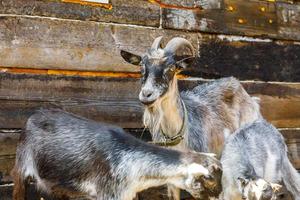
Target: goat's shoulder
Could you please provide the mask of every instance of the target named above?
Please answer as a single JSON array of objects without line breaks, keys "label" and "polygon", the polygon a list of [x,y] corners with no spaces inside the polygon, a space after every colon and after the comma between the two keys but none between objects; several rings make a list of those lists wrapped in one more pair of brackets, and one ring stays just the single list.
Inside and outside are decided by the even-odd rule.
[{"label": "goat's shoulder", "polygon": [[[262,118],[261,118],[251,123],[246,124],[237,130],[228,138],[227,142],[230,143],[240,143],[244,145],[248,143],[252,145],[263,144],[273,144],[279,148],[279,147],[284,148],[285,145],[283,137],[279,131],[271,124],[264,119]],[[265,145],[260,145],[263,146]]]},{"label": "goat's shoulder", "polygon": [[236,78],[232,77],[226,77],[228,78],[224,78],[208,82],[197,86],[191,91],[192,93],[200,98],[208,98],[217,97],[218,99],[222,97],[228,97],[232,96],[242,89],[242,87],[240,83]]}]

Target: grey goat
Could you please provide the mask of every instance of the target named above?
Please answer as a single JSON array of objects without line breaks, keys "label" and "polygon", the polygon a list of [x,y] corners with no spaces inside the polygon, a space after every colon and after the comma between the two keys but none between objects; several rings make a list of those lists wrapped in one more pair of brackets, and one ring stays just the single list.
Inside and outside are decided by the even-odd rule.
[{"label": "grey goat", "polygon": [[171,183],[189,192],[195,197],[201,197],[204,192],[221,193],[221,176],[220,163],[210,154],[201,154],[193,152],[185,153],[158,147],[141,141],[126,133],[120,128],[114,126],[96,122],[59,110],[44,110],[38,111],[29,118],[17,150],[16,163],[13,172],[15,186],[13,200],[25,200],[25,193],[26,179],[31,176],[37,183],[38,188],[43,191],[51,193],[79,192],[87,194],[91,199],[104,200],[132,200],[139,191],[155,186]]},{"label": "grey goat", "polygon": [[293,196],[295,200],[300,200],[300,176],[289,161],[287,153],[287,148],[283,138],[279,131],[273,126],[264,120],[261,119],[246,125],[227,138],[224,150],[222,154],[221,162],[223,167],[223,174],[222,181],[224,196],[224,200],[237,200],[241,199],[252,200],[264,200],[277,199],[277,192],[280,188],[279,184],[283,183]]},{"label": "grey goat", "polygon": [[[194,49],[190,42],[183,38],[176,37],[169,41],[163,50],[160,46],[162,37],[158,37],[154,41],[150,49],[142,56],[133,54],[125,51],[121,51],[121,56],[128,62],[132,64],[141,66],[142,80],[142,85],[139,97],[140,101],[145,105],[144,118],[144,125],[150,129],[154,143],[161,145],[170,146],[183,151],[192,150],[199,152],[212,152],[220,156],[223,146],[225,137],[244,124],[251,122],[261,117],[258,104],[255,99],[251,98],[244,89],[240,82],[234,78],[226,78],[200,85],[189,91],[179,92],[177,82],[176,74],[189,67],[195,58]],[[173,189],[170,195],[179,200],[179,191]]]}]

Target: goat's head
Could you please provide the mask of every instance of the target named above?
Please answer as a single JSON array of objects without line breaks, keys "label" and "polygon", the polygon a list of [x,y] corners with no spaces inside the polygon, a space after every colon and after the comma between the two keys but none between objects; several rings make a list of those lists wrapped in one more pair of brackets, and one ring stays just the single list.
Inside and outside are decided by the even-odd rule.
[{"label": "goat's head", "polygon": [[165,47],[166,48],[161,48],[161,44],[162,36],[155,39],[151,47],[146,54],[142,56],[133,54],[122,50],[121,55],[125,61],[132,64],[141,66],[142,80],[142,88],[139,95],[139,98],[142,103],[146,105],[150,105],[159,99],[164,97],[165,94],[169,91],[171,87],[174,82],[174,78],[176,74],[187,67],[194,59],[194,51],[193,47],[190,42],[183,38],[176,37],[169,41]]},{"label": "goat's head", "polygon": [[193,162],[199,163],[200,164],[207,169],[208,173],[206,174],[203,173],[198,175],[196,174],[187,179],[186,184],[187,184],[187,188],[186,189],[194,198],[199,199],[208,199],[212,197],[213,197],[217,198],[220,194],[222,190],[221,180],[222,176],[222,170],[220,162],[210,154],[202,153],[197,153],[195,152],[191,154],[194,154]]},{"label": "goat's head", "polygon": [[263,179],[257,179],[253,180],[241,178],[238,178],[238,185],[240,190],[242,194],[242,198],[246,200],[274,200],[278,199],[277,196],[280,191],[282,187],[281,185],[273,183],[268,182]]}]

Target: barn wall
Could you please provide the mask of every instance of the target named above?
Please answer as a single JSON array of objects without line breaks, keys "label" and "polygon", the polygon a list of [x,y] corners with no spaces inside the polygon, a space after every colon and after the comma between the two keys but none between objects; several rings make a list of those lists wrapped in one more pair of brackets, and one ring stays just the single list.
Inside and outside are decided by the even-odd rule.
[{"label": "barn wall", "polygon": [[[198,84],[222,77],[233,76],[239,78],[246,89],[250,94],[261,98],[261,109],[264,116],[283,132],[288,145],[292,162],[300,170],[300,4],[298,0],[281,1],[267,0],[184,0],[111,0],[109,4],[87,4],[69,3],[64,0],[1,0],[0,5],[0,174],[0,182],[6,183],[11,180],[9,174],[14,162],[15,150],[20,131],[29,115],[38,107],[59,107],[95,120],[116,124],[136,133],[144,127],[141,122],[142,106],[137,99],[140,85],[139,78],[139,68],[125,63],[119,55],[121,49],[141,54],[150,46],[154,38],[163,35],[165,43],[174,36],[184,37],[191,41],[198,53],[197,59],[194,65],[179,76],[181,89],[188,89]],[[10,186],[1,186],[0,191],[10,191]]]}]

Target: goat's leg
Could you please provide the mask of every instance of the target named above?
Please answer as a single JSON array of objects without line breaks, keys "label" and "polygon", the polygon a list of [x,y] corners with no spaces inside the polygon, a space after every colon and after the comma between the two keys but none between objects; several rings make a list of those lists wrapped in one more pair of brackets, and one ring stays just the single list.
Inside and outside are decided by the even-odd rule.
[{"label": "goat's leg", "polygon": [[26,193],[27,183],[28,185],[26,178],[23,177],[15,166],[11,173],[11,174],[13,178],[14,185],[13,192],[13,200],[26,200]]},{"label": "goat's leg", "polygon": [[175,185],[168,184],[167,189],[168,187],[168,196],[169,200],[180,200],[180,189],[174,186]]}]

